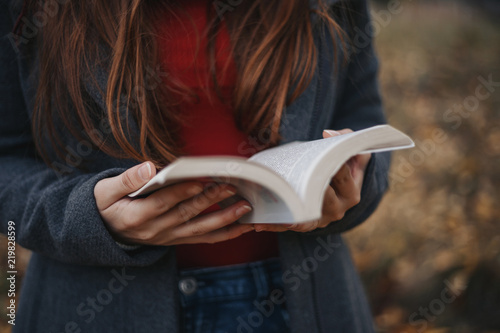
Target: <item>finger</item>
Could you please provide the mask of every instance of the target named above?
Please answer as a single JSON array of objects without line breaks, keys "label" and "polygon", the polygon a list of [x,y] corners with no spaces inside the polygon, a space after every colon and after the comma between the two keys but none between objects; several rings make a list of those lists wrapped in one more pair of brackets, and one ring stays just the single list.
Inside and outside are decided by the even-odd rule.
[{"label": "finger", "polygon": [[123,197],[139,189],[145,184],[156,174],[156,170],[151,162],[146,162],[129,169],[117,176],[104,179],[97,183],[94,189],[94,194],[100,210],[104,210]]},{"label": "finger", "polygon": [[330,185],[326,190],[323,203],[322,214],[322,219],[323,225],[319,226],[324,226],[328,225],[331,221],[337,221],[343,218],[346,210],[347,210],[345,202],[338,197],[334,189]]},{"label": "finger", "polygon": [[289,229],[292,230],[296,232],[307,232],[312,231],[320,227],[321,225],[321,219],[317,219],[319,220],[315,220],[308,222],[297,224],[296,224]]},{"label": "finger", "polygon": [[[308,232],[316,229],[322,226],[321,223],[322,220],[316,220],[312,221],[292,224],[255,224],[255,231],[259,232],[263,231],[272,232],[282,232],[287,231],[304,232]],[[327,225],[327,223],[324,224]]]},{"label": "finger", "polygon": [[323,130],[323,138],[325,138],[337,136],[341,135],[342,134],[337,131],[333,130]]},{"label": "finger", "polygon": [[252,231],[254,229],[252,224],[245,224],[233,223],[221,229],[216,230],[204,235],[200,236],[190,237],[179,239],[171,243],[164,245],[189,244],[208,243],[212,244],[225,241],[236,238],[240,236],[245,233]]},{"label": "finger", "polygon": [[165,230],[170,230],[175,227],[182,224],[186,221],[192,219],[211,206],[235,194],[235,187],[228,185],[221,185],[212,187],[197,195],[191,199],[186,200],[161,215],[149,220],[142,218],[140,224],[147,222],[148,228],[155,234],[160,234]]},{"label": "finger", "polygon": [[329,185],[326,191],[323,202],[322,217],[321,219],[302,223],[288,224],[255,224],[255,231],[259,232],[263,231],[278,232],[290,231],[305,232],[311,231],[326,226],[331,222],[342,218],[345,210],[345,204],[336,196],[334,189]]},{"label": "finger", "polygon": [[343,128],[345,129],[338,130],[339,133],[343,135],[344,134],[352,133],[353,131],[354,130],[347,128]]},{"label": "finger", "polygon": [[293,226],[293,224],[260,224],[260,223],[254,225],[255,231],[258,232],[266,231],[271,232],[280,232],[289,231]]},{"label": "finger", "polygon": [[355,156],[348,160],[347,164],[349,165],[351,169],[351,173],[355,182],[358,186],[360,189],[364,179],[364,174],[366,170],[368,164],[371,158],[371,154],[361,154]]},{"label": "finger", "polygon": [[353,198],[359,196],[359,192],[358,187],[354,180],[352,176],[351,170],[348,164],[344,164],[332,179],[330,184],[335,191],[336,195],[342,199],[346,199]]},{"label": "finger", "polygon": [[327,129],[323,130],[323,138],[333,137],[336,136],[353,132],[351,129],[345,128],[347,129],[337,130],[333,130]]},{"label": "finger", "polygon": [[323,200],[323,207],[323,211],[325,210],[324,208],[327,207],[329,207],[337,205],[340,203],[340,200],[332,186],[328,186],[325,192]]},{"label": "finger", "polygon": [[134,200],[131,204],[131,214],[138,214],[145,220],[149,220],[161,215],[174,207],[180,203],[201,193],[204,189],[203,184],[199,182],[184,182],[177,184],[171,185],[157,191],[147,197]]},{"label": "finger", "polygon": [[163,219],[157,218],[149,221],[142,219],[134,224],[128,223],[128,228],[121,233],[134,243],[147,244],[165,244],[178,239],[202,235],[224,227],[234,222],[240,217],[252,209],[246,201],[242,201],[223,210],[212,213],[206,214],[190,221],[178,223]]},{"label": "finger", "polygon": [[[160,219],[164,221],[170,221],[167,225],[173,226],[178,225],[192,219],[208,208],[221,201],[235,195],[236,190],[233,186],[227,185],[220,185],[216,186],[213,186],[205,190],[200,194],[196,196],[191,200],[187,200],[181,203],[174,209],[172,209],[164,214]],[[163,225],[166,222],[162,222]]]},{"label": "finger", "polygon": [[225,227],[233,223],[246,214],[251,211],[251,207],[247,201],[241,201],[224,209],[203,215],[183,223],[173,230],[171,231],[171,235],[176,238],[181,238],[194,237],[204,235]]}]

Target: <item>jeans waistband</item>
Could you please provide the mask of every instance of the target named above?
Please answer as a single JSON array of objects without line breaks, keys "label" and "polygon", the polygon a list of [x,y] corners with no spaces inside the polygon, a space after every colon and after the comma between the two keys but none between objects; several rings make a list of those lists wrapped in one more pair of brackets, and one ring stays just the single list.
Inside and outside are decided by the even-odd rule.
[{"label": "jeans waistband", "polygon": [[283,286],[280,263],[278,258],[272,258],[262,261],[228,266],[203,268],[197,269],[188,269],[179,271],[179,289],[181,293],[181,302],[183,306],[188,306],[192,304],[199,304],[207,302],[235,300],[245,298],[254,298],[254,299],[266,297],[275,288]]}]

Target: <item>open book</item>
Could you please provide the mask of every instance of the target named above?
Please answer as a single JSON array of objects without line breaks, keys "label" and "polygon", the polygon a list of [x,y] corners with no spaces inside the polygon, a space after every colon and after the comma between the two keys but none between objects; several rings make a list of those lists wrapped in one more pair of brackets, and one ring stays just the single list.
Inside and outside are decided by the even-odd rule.
[{"label": "open book", "polygon": [[131,197],[147,194],[165,186],[183,181],[199,179],[232,184],[237,188],[237,195],[223,201],[219,204],[224,207],[244,198],[251,203],[253,210],[240,219],[240,223],[296,223],[320,219],[324,194],[332,178],[345,162],[357,154],[372,153],[413,147],[414,143],[408,136],[388,125],[381,125],[329,138],[303,142],[297,141],[264,150],[247,159],[239,157],[181,157],[163,169],[139,190],[129,195]]}]

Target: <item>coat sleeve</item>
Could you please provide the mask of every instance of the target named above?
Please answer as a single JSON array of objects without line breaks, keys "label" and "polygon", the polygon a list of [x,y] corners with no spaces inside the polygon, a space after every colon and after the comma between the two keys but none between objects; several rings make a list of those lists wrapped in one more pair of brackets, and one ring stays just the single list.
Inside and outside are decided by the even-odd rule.
[{"label": "coat sleeve", "polygon": [[[373,47],[372,38],[369,33],[370,18],[366,0],[354,0],[349,2],[347,10],[344,14],[344,20],[349,22],[345,25],[348,39],[350,54],[346,70],[339,70],[337,89],[337,98],[334,116],[328,128],[333,129],[339,129],[348,128],[357,130],[385,123],[377,76],[378,70],[378,63]],[[374,212],[388,187],[388,179],[387,175],[390,162],[390,153],[373,153],[366,170],[361,193],[361,200],[359,204],[347,211],[343,219],[333,222],[327,227],[312,232],[320,234],[346,231],[360,224]]]},{"label": "coat sleeve", "polygon": [[16,241],[21,245],[33,251],[66,263],[97,265],[121,265],[144,266],[149,265],[158,260],[168,249],[164,247],[145,246],[133,251],[125,251],[116,244],[104,224],[97,209],[93,193],[95,184],[101,179],[122,173],[125,169],[115,168],[93,173],[75,172],[69,175],[61,176],[41,161],[36,152],[31,131],[31,125],[19,74],[18,58],[11,42],[13,22],[10,16],[7,1],[0,1],[0,185],[0,220],[1,232],[5,234],[9,220],[15,222]]}]

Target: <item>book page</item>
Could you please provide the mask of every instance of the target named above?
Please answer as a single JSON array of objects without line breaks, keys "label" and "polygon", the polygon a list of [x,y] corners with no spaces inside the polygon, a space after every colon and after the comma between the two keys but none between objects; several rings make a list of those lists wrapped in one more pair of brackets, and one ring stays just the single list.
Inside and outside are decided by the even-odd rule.
[{"label": "book page", "polygon": [[293,142],[286,145],[275,147],[261,152],[251,157],[249,160],[250,161],[264,165],[276,172],[281,176],[300,194],[301,184],[308,168],[314,169],[315,165],[312,161],[329,149],[346,140],[350,136],[347,134],[326,139],[322,139],[306,142]]},{"label": "book page", "polygon": [[333,137],[305,142],[294,142],[263,151],[251,157],[249,161],[264,165],[276,172],[286,180],[303,199],[311,195],[306,195],[307,187],[313,190],[323,188],[325,184],[319,184],[327,181],[328,176],[332,177],[338,168],[352,156],[362,153],[376,152],[409,148],[414,146],[413,142],[408,136],[388,125],[380,125],[369,128]]}]

